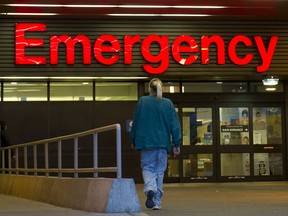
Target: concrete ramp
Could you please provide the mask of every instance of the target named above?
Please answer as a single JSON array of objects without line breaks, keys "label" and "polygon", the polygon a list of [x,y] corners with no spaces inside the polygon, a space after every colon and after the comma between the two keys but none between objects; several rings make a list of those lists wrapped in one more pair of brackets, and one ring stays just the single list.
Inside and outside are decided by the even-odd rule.
[{"label": "concrete ramp", "polygon": [[138,196],[133,179],[122,179],[100,178],[66,178],[31,176],[21,176],[0,174],[0,193],[3,194],[29,199],[54,205],[74,209],[94,212],[109,213],[140,212],[141,209]]}]

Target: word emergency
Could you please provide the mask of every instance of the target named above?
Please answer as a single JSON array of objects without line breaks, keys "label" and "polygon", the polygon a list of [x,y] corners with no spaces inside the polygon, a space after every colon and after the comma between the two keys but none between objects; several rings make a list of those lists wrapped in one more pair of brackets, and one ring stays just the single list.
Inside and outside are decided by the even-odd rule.
[{"label": "word emergency", "polygon": [[[80,43],[83,48],[83,64],[86,65],[92,64],[92,56],[94,55],[95,60],[104,65],[112,65],[118,62],[123,51],[123,63],[130,66],[133,62],[133,46],[139,43],[141,46],[141,54],[147,63],[143,64],[143,68],[147,73],[154,74],[160,74],[166,71],[169,67],[169,55],[171,55],[176,62],[182,65],[189,65],[194,63],[201,55],[201,64],[205,65],[209,64],[209,48],[211,44],[215,44],[217,48],[217,64],[222,65],[226,63],[225,55],[227,54],[232,63],[240,66],[249,64],[254,59],[254,54],[249,52],[244,55],[237,55],[237,47],[240,43],[244,48],[255,46],[259,54],[261,61],[256,67],[256,72],[264,72],[269,69],[276,47],[278,36],[271,36],[266,48],[262,36],[253,36],[253,40],[244,35],[235,35],[227,44],[227,52],[226,52],[224,39],[220,35],[202,36],[200,41],[201,49],[199,47],[195,39],[189,35],[181,35],[175,38],[170,46],[169,43],[169,36],[150,35],[146,36],[142,40],[140,35],[125,35],[123,39],[123,47],[118,39],[114,36],[110,34],[104,34],[95,39],[95,43],[91,45],[91,41],[88,36],[81,34],[74,37],[64,34],[58,36],[54,35],[50,35],[50,60],[49,64],[54,65],[58,65],[59,49],[60,44],[65,44],[66,48],[66,64],[71,65],[75,64],[75,44]],[[15,61],[17,65],[43,65],[47,64],[47,56],[29,56],[25,55],[25,49],[32,47],[44,47],[44,40],[41,38],[29,38],[25,37],[25,32],[46,32],[46,24],[40,23],[17,23],[15,30]],[[155,52],[151,52],[151,46],[156,43],[159,47],[159,51],[156,55]]]}]

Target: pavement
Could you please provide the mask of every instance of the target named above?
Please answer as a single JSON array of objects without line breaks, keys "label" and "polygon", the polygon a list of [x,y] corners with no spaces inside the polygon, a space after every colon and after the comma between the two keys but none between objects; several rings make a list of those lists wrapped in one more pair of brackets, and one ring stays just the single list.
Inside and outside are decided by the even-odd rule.
[{"label": "pavement", "polygon": [[141,213],[98,213],[79,211],[55,206],[47,204],[10,196],[0,195],[0,216],[88,216],[178,216],[241,216],[245,215],[250,216],[288,216],[288,182],[284,181],[278,182],[257,182],[229,183],[194,183],[164,184],[164,194],[161,210],[155,210],[147,209],[144,205],[146,199],[142,191],[143,185],[136,185],[141,206]]}]

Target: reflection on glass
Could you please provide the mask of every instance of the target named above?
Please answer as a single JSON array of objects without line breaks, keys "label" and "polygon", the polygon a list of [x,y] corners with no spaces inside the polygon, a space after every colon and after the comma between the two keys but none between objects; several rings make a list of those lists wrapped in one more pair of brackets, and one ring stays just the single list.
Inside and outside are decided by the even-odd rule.
[{"label": "reflection on glass", "polygon": [[168,159],[167,170],[167,176],[170,177],[179,177],[179,160],[177,159]]},{"label": "reflection on glass", "polygon": [[233,107],[231,108],[220,108],[219,112],[220,118],[220,129],[221,145],[246,145],[250,144],[249,131],[249,116],[248,107],[241,107],[239,108]]},{"label": "reflection on glass", "polygon": [[220,92],[228,92],[239,93],[243,93],[247,92],[247,83],[239,82],[183,82],[182,87],[182,91],[183,93],[198,92],[202,92],[200,93],[207,92],[213,92],[211,93]]},{"label": "reflection on glass", "polygon": [[50,100],[53,101],[89,101],[93,100],[93,83],[91,82],[51,82],[50,85]]},{"label": "reflection on glass", "polygon": [[183,164],[183,177],[204,177],[213,176],[213,155],[211,154],[191,154],[187,155],[184,155]]},{"label": "reflection on glass", "polygon": [[283,175],[283,158],[281,153],[255,153],[254,156],[254,175],[257,176],[276,176]]},{"label": "reflection on glass", "polygon": [[263,85],[263,83],[261,82],[251,82],[250,85],[250,92],[260,92],[271,93],[280,92],[284,92],[284,88],[283,83],[279,82],[278,85],[274,86],[272,86],[272,88],[268,86]]},{"label": "reflection on glass", "polygon": [[221,176],[249,176],[250,174],[250,154],[248,153],[224,153],[222,154],[221,155]]},{"label": "reflection on glass", "polygon": [[183,118],[182,116],[183,128],[182,132],[183,134],[183,145],[212,145],[212,108],[183,108]]},{"label": "reflection on glass", "polygon": [[281,113],[281,107],[256,107],[258,108],[253,108],[253,139],[254,145],[259,144],[282,144],[282,135],[281,130],[282,132]]},{"label": "reflection on glass", "polygon": [[133,101],[137,100],[138,96],[138,87],[137,83],[129,82],[96,82],[96,90],[95,88],[96,101]]},{"label": "reflection on glass", "polygon": [[4,96],[4,101],[47,101],[47,83],[45,82],[4,82],[3,90]]},{"label": "reflection on glass", "polygon": [[[178,82],[163,82],[163,93],[179,93],[180,91],[180,83]],[[145,83],[145,93],[149,93],[149,89],[148,87],[149,83]]]}]

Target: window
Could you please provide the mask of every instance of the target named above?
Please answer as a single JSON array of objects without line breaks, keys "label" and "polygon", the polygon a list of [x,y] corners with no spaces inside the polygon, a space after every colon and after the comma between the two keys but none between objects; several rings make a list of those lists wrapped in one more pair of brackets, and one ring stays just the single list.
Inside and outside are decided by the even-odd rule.
[{"label": "window", "polygon": [[93,82],[51,82],[50,85],[50,100],[53,101],[92,101],[93,99]]},{"label": "window", "polygon": [[248,153],[222,153],[221,156],[221,176],[249,176],[250,174],[250,154]]},{"label": "window", "polygon": [[[180,84],[177,82],[163,82],[163,93],[179,93],[180,91]],[[145,93],[149,93],[149,87],[148,89],[149,83],[145,83]]]},{"label": "window", "polygon": [[220,132],[221,142],[220,140],[221,145],[249,145],[250,143],[249,130],[249,118],[248,107],[232,107],[228,108],[220,108],[220,113],[219,111],[220,119]]},{"label": "window", "polygon": [[4,96],[4,101],[47,101],[47,83],[45,82],[4,82],[3,90]]},{"label": "window", "polygon": [[254,175],[257,176],[276,176],[283,175],[283,157],[281,153],[254,153]]},{"label": "window", "polygon": [[125,82],[96,82],[96,87],[95,89],[96,101],[133,101],[138,99],[138,93],[137,89],[138,89],[137,83]]},{"label": "window", "polygon": [[250,91],[253,92],[263,92],[268,93],[283,92],[284,90],[283,85],[284,84],[279,82],[278,85],[272,86],[266,86],[262,84],[264,83],[260,82],[254,82],[250,83]]},{"label": "window", "polygon": [[210,93],[221,92],[226,92],[239,93],[243,93],[247,92],[247,83],[239,82],[193,82],[183,82],[182,87],[182,92],[185,93],[201,92],[203,93],[212,92]]},{"label": "window", "polygon": [[282,124],[281,107],[257,107],[253,108],[253,129],[254,145],[259,145],[265,144],[263,145],[272,144],[282,144]]},{"label": "window", "polygon": [[184,155],[183,164],[183,177],[204,177],[213,176],[213,155],[211,154],[191,154],[187,155]]},{"label": "window", "polygon": [[194,108],[192,107],[190,108],[187,107],[183,108],[183,114],[182,121],[183,127],[182,131],[183,143],[184,146],[195,145],[212,145],[212,139],[213,141],[212,132],[212,108]]}]

